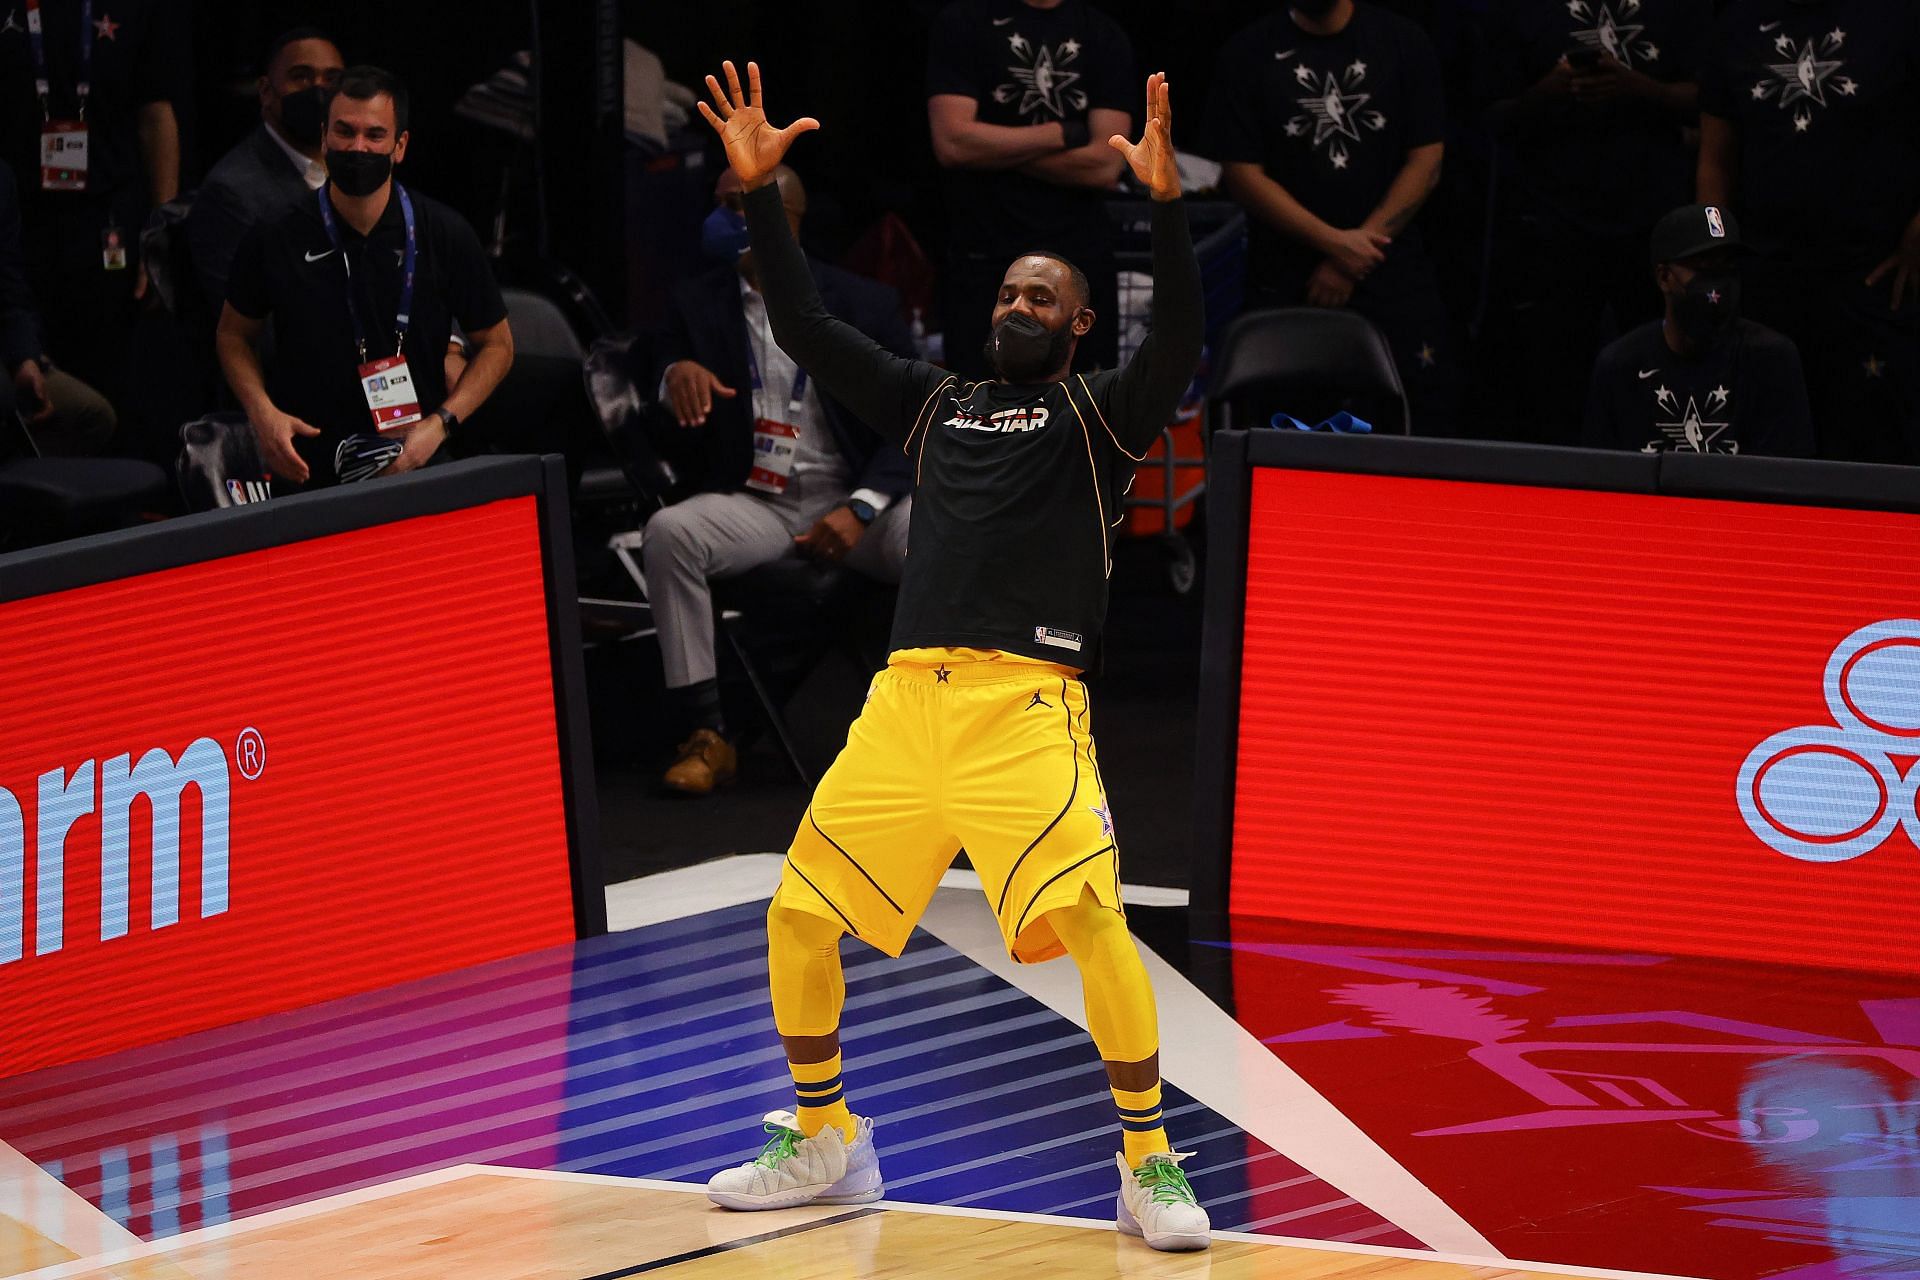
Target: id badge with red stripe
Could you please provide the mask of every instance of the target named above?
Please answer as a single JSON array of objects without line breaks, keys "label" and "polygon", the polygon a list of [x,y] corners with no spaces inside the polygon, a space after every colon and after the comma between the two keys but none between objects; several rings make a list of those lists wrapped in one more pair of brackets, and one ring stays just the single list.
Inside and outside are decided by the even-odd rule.
[{"label": "id badge with red stripe", "polygon": [[800,427],[773,419],[762,418],[755,421],[753,464],[746,482],[748,488],[772,495],[783,495],[791,479],[797,448]]}]

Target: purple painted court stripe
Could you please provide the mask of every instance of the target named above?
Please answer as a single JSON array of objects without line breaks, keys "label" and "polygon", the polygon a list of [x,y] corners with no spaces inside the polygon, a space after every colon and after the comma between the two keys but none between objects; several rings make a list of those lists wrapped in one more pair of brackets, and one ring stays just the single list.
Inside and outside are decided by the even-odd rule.
[{"label": "purple painted court stripe", "polygon": [[[360,1156],[377,1159],[402,1153],[426,1140],[445,1143],[482,1142],[502,1128],[546,1121],[532,1149],[543,1149],[563,1137],[553,1125],[563,1107],[550,1102],[486,1116],[484,1126],[476,1126],[470,1119],[422,1132],[404,1127],[391,1113],[378,1126],[355,1125],[352,1132],[353,1148],[346,1152],[309,1152],[313,1141],[291,1146],[283,1141],[255,1141],[247,1131],[231,1134],[227,1158],[237,1170],[258,1148],[277,1157],[273,1166],[252,1177],[236,1178],[235,1195],[282,1180],[351,1167]],[[939,1021],[953,1014],[955,1008],[923,999],[934,990],[979,978],[977,971],[941,976],[898,991],[881,990],[875,995],[900,997],[914,1002],[916,1011],[900,1020],[905,1026]],[[568,1141],[629,1128],[684,1111],[687,1103],[677,1103],[564,1130]],[[449,1112],[470,1110],[471,1097],[456,1096],[410,1111],[408,1119],[439,1120]],[[780,1078],[784,1065],[772,1035],[771,1017],[763,1014],[766,1065],[773,1079]],[[580,1109],[594,1101],[609,1101],[631,1091],[626,1083],[587,1097],[564,1098],[565,1109]],[[735,1095],[749,1097],[765,1092],[765,1079],[724,1093],[703,1096],[696,1105],[705,1108]],[[516,1146],[505,1152],[490,1148],[486,1159],[494,1163],[511,1155],[525,1156],[526,1149]],[[941,1069],[911,1079],[924,1083],[952,1073]],[[738,1122],[731,1120],[705,1135],[712,1136],[738,1128]],[[459,1147],[461,1159],[479,1160],[472,1147]],[[664,1145],[675,1145],[700,1136],[677,1134]],[[503,1101],[519,1101],[519,1094],[504,1093]]]},{"label": "purple painted court stripe", "polygon": [[[401,1027],[400,1037],[419,1030],[413,1018],[422,1012],[453,1018],[498,1010],[501,997],[536,982],[562,977],[583,986],[623,977],[660,979],[667,969],[680,969],[674,976],[711,977],[712,946],[696,942],[665,951],[641,951],[628,939],[618,949],[603,946],[584,964],[575,956],[602,940],[562,946],[283,1013],[96,1060],[29,1074],[0,1087],[6,1107],[27,1107],[80,1090],[128,1084],[144,1095],[169,1068],[196,1072],[206,1056],[217,1052],[231,1060],[250,1053],[277,1054],[291,1037],[332,1053],[338,1048],[334,1035],[353,1042],[389,1021]],[[869,960],[863,956],[848,964],[850,972]],[[450,1003],[444,998],[450,991],[464,997]]]},{"label": "purple painted court stripe", "polygon": [[1244,1225],[1241,1230],[1255,1232],[1284,1223],[1297,1221],[1351,1206],[1355,1206],[1358,1202],[1349,1197],[1342,1197],[1264,1218]]},{"label": "purple painted court stripe", "polygon": [[[133,1117],[151,1125],[219,1100],[228,1116],[246,1116],[245,1100],[263,1105],[250,1091],[271,1085],[276,1091],[266,1102],[275,1104],[315,1089],[330,1092],[356,1076],[390,1089],[397,1082],[393,1069],[423,1066],[419,1045],[428,1040],[437,1056],[468,1055],[475,1049],[509,1049],[550,1038],[557,1028],[564,1035],[567,1020],[634,1007],[630,996],[615,995],[569,1007],[565,998],[548,998],[534,1013],[515,1018],[502,1018],[508,1010],[493,1004],[490,1018],[470,1018],[442,1025],[459,1027],[458,1034],[426,1027],[361,1043],[339,1057],[309,1053],[284,1064],[223,1061],[224,1087],[209,1098],[203,1065],[190,1078],[174,1080],[171,1089],[158,1081],[145,1096],[148,1105],[129,1110],[113,1090],[104,1096],[89,1095],[80,1106],[69,1105],[62,1114],[46,1114],[41,1129],[24,1123],[7,1130],[32,1149],[123,1131]],[[612,1023],[597,1032],[573,1037],[575,1050],[742,1007],[740,997],[726,997],[699,1005],[673,1006],[670,995],[644,1002],[666,1007],[655,1016]],[[950,957],[926,953],[897,963],[895,971],[915,969]],[[750,1005],[759,1006],[764,998],[756,985]],[[61,1128],[49,1131],[44,1125],[64,1123]],[[341,1074],[350,1063],[353,1077]],[[0,1110],[0,1125],[9,1122]]]}]

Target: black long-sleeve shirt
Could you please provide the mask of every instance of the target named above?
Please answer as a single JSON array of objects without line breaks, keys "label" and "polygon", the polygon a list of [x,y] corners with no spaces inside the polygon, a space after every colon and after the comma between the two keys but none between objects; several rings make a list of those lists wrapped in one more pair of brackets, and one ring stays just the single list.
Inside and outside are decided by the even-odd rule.
[{"label": "black long-sleeve shirt", "polygon": [[776,340],[817,382],[884,437],[900,445],[917,471],[907,559],[891,641],[893,649],[942,646],[991,648],[1084,669],[1095,664],[1106,609],[1113,531],[1119,524],[1134,465],[1157,439],[1197,368],[1203,336],[1201,281],[1182,201],[1154,202],[1152,227],[1154,282],[1150,334],[1125,368],[1038,386],[964,381],[932,364],[896,357],[824,310],[774,185],[749,193],[744,202],[762,288]]}]

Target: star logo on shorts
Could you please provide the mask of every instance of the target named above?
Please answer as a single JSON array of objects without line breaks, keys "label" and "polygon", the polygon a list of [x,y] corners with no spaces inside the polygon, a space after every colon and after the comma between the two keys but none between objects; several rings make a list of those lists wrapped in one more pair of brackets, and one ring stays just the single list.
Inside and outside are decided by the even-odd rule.
[{"label": "star logo on shorts", "polygon": [[944,684],[949,683],[949,679],[951,674],[950,670],[943,665],[936,670],[937,683]]},{"label": "star logo on shorts", "polygon": [[1099,818],[1102,826],[1102,837],[1109,837],[1113,835],[1114,829],[1110,809],[1106,806],[1089,806],[1089,811]]},{"label": "star logo on shorts", "polygon": [[1030,701],[1025,709],[1032,709],[1037,706],[1050,708],[1053,704],[1046,701],[1042,696],[1040,692],[1034,691]]}]

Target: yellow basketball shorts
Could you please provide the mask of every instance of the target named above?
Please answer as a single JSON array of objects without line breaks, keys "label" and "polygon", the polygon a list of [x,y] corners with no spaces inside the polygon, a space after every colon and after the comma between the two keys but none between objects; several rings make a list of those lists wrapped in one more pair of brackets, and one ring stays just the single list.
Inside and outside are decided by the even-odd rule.
[{"label": "yellow basketball shorts", "polygon": [[1122,910],[1116,840],[1090,727],[1087,692],[1071,669],[996,651],[922,648],[899,651],[873,680],[865,707],[851,729],[847,744],[819,784],[789,850],[774,904],[832,920],[889,955],[899,955],[955,854],[964,847],[981,880],[1012,957],[1027,964],[1063,955],[1064,946],[1044,917],[1090,892],[1107,908]]}]

